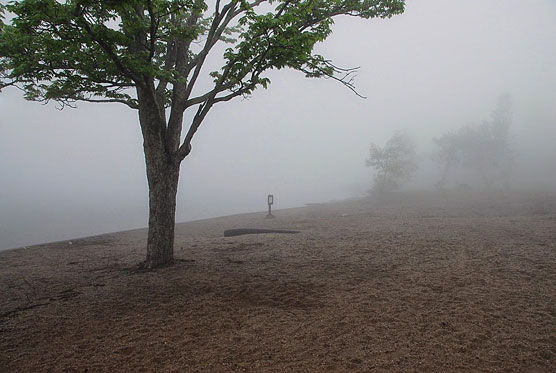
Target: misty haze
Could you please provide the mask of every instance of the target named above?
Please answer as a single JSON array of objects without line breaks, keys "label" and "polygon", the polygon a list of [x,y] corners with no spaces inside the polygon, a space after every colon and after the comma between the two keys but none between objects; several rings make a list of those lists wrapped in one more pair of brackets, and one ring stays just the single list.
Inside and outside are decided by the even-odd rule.
[{"label": "misty haze", "polygon": [[[54,370],[269,371],[494,371],[556,371],[556,106],[556,2],[551,0],[418,0],[384,18],[336,17],[326,40],[316,43],[314,53],[330,59],[351,81],[328,75],[310,78],[292,68],[272,68],[248,82],[258,87],[239,94],[212,107],[177,165],[179,176],[171,256],[150,264],[153,216],[149,211],[149,187],[158,183],[147,178],[144,138],[137,110],[115,103],[74,102],[68,107],[55,100],[43,104],[25,100],[22,90],[8,85],[0,91],[0,318],[0,329],[8,334],[1,343],[0,363],[14,371]],[[207,74],[222,69],[226,48],[233,44],[216,45],[216,56],[209,55],[191,97],[202,97],[221,76]],[[187,146],[188,125],[196,120],[196,110],[184,111],[184,130],[176,139]],[[267,195],[273,195],[273,219],[267,218]],[[235,229],[246,234],[226,238],[222,232]],[[0,55],[0,84],[7,79]],[[262,4],[262,11],[275,11],[276,4]],[[207,2],[207,15],[221,2]],[[173,106],[167,106],[162,116],[172,118]],[[191,48],[201,48],[204,39],[200,35]],[[4,21],[8,26],[14,13],[6,12]],[[71,346],[56,336],[59,330]]]},{"label": "misty haze", "polygon": [[[372,172],[364,164],[370,142],[383,143],[397,130],[405,130],[417,143],[417,153],[423,165],[413,181],[418,188],[431,188],[442,171],[427,165],[434,150],[433,139],[468,124],[488,119],[500,94],[509,93],[513,101],[513,120],[510,132],[516,151],[516,162],[510,185],[515,188],[556,189],[556,173],[552,171],[556,153],[553,143],[556,136],[556,52],[552,47],[555,30],[555,5],[550,1],[536,1],[526,5],[519,1],[475,2],[420,1],[408,4],[408,10],[400,17],[372,22],[338,19],[330,40],[318,46],[340,66],[360,66],[356,80],[357,90],[368,99],[361,99],[333,81],[305,79],[299,72],[273,71],[270,85],[247,99],[214,108],[192,144],[193,150],[182,166],[177,208],[177,221],[185,221],[229,214],[264,210],[266,194],[276,195],[276,209],[365,195],[372,184]],[[147,226],[147,190],[140,134],[136,112],[121,106],[78,103],[78,108],[58,111],[55,102],[45,106],[23,101],[18,90],[6,88],[0,97],[0,248],[7,248]]]}]

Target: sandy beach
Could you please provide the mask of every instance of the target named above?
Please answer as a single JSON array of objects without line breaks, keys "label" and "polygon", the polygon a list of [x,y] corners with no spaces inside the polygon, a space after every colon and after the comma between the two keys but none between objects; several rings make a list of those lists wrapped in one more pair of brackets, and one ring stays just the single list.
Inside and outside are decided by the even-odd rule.
[{"label": "sandy beach", "polygon": [[[397,193],[380,199],[365,198],[275,211],[276,219],[265,219],[266,212],[247,214],[179,224],[176,232],[175,265],[146,273],[136,268],[145,255],[146,230],[136,230],[0,252],[0,372],[75,371],[254,372],[409,371],[448,372],[491,371],[556,372],[556,193],[526,192],[501,194]],[[259,228],[298,230],[297,234],[258,234],[224,237],[224,229]]]}]

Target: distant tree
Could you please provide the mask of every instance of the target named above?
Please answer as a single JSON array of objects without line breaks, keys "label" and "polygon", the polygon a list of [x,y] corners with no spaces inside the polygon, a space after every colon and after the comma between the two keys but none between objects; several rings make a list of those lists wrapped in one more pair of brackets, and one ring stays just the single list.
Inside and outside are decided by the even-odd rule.
[{"label": "distant tree", "polygon": [[442,169],[442,176],[437,185],[443,188],[449,175],[457,167],[462,167],[466,169],[475,171],[485,187],[490,188],[494,186],[508,187],[511,173],[513,154],[510,140],[509,131],[512,121],[511,100],[509,95],[501,95],[498,100],[497,107],[493,112],[490,119],[479,126],[465,126],[455,132],[445,134],[438,138],[434,139],[438,149],[434,157]]},{"label": "distant tree", "polygon": [[415,148],[413,143],[407,135],[402,133],[395,133],[387,142],[384,147],[380,147],[373,143],[370,146],[369,153],[369,157],[366,161],[366,165],[375,169],[376,172],[374,180],[373,191],[380,193],[397,189],[402,184],[410,180],[414,175],[417,169],[417,164],[415,160]]},{"label": "distant tree", "polygon": [[[258,87],[266,87],[270,82],[265,73],[273,69],[289,68],[303,72],[308,77],[332,78],[352,89],[352,69],[340,69],[323,56],[313,52],[314,46],[330,35],[334,17],[387,18],[404,11],[405,0],[218,0],[209,2],[200,0],[121,0],[117,1],[85,0],[24,0],[9,2],[5,9],[14,17],[0,25],[0,87],[16,86],[23,91],[26,99],[43,102],[56,101],[64,107],[77,101],[121,103],[137,111],[143,138],[149,194],[149,227],[145,267],[151,268],[172,262],[173,254],[176,196],[181,161],[190,154],[192,140],[213,105],[250,94]],[[210,71],[208,60],[221,62],[222,68]],[[215,47],[227,43],[228,47]]]}]

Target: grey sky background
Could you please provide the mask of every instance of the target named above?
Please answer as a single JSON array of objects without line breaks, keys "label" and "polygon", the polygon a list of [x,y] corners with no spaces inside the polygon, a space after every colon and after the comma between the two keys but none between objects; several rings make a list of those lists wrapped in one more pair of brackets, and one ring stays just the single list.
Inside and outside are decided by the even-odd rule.
[{"label": "grey sky background", "polygon": [[[516,171],[512,180],[512,186],[556,190],[556,0],[408,0],[405,14],[386,20],[337,19],[333,35],[317,49],[342,67],[360,66],[356,84],[359,92],[368,97],[364,101],[333,80],[305,79],[301,73],[285,70],[272,72],[270,89],[257,91],[249,99],[220,104],[210,113],[193,142],[193,152],[182,164],[178,201],[178,222],[222,215],[265,210],[267,193],[275,194],[275,209],[364,195],[372,184],[372,171],[365,166],[369,143],[383,144],[396,130],[405,131],[415,139],[423,166],[414,183],[415,187],[429,187],[437,181],[437,171],[430,163],[434,137],[468,124],[488,119],[499,94],[506,92],[512,95],[514,119],[511,131],[516,153]],[[0,249],[141,227],[147,225],[147,188],[139,126],[136,112],[122,105],[78,103],[78,109],[57,110],[55,104],[46,105],[24,101],[16,89],[5,89],[0,96]]]}]

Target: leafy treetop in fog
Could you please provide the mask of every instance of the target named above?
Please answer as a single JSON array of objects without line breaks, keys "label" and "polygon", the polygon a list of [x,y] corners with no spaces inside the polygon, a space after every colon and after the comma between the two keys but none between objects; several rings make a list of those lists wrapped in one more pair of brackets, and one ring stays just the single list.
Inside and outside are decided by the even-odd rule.
[{"label": "leafy treetop in fog", "polygon": [[[287,67],[302,71],[309,77],[332,77],[351,84],[344,71],[336,67],[323,56],[313,53],[315,43],[322,41],[331,33],[332,17],[342,14],[361,17],[388,17],[403,10],[403,1],[310,1],[247,1],[209,2],[193,0],[164,1],[160,0],[144,1],[133,0],[111,1],[77,0],[61,3],[54,0],[29,0],[11,3],[6,8],[15,15],[11,25],[3,27],[0,42],[2,85],[17,85],[23,88],[27,99],[44,101],[55,100],[65,104],[78,100],[95,101],[117,101],[135,108],[138,102],[126,88],[157,83],[156,92],[162,107],[169,107],[176,95],[181,97],[181,110],[203,102],[212,95],[216,101],[225,101],[237,95],[248,94],[259,85],[265,87],[270,82],[263,74],[266,70]],[[192,89],[201,74],[201,69],[208,55],[220,40],[230,45],[223,53],[223,64],[221,69],[209,72],[213,80],[213,88],[204,95],[192,97]],[[183,87],[179,95],[173,87]]]}]

